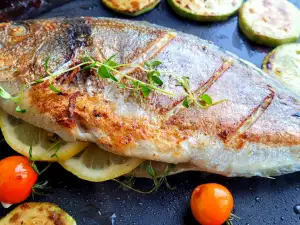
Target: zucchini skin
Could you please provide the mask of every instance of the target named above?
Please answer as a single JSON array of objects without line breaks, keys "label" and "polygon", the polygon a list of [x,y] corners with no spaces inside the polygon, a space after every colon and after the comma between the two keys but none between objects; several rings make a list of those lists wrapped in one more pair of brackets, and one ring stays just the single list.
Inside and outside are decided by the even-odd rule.
[{"label": "zucchini skin", "polygon": [[114,11],[114,12],[122,14],[127,16],[134,17],[141,15],[148,12],[152,10],[159,4],[161,0],[157,0],[143,9],[135,12],[126,11],[122,10],[119,10],[114,7],[109,3],[104,0],[101,2],[108,8]]},{"label": "zucchini skin", "polygon": [[[272,77],[274,77],[279,80],[282,84],[295,93],[300,96],[300,86],[299,79],[300,77],[296,75],[300,75],[297,72],[295,73],[293,79],[296,79],[296,81],[294,80],[290,82],[289,83],[291,76],[287,76],[289,77],[288,81],[286,81],[286,75],[291,74],[288,70],[289,67],[284,68],[282,69],[280,74],[277,74],[275,69],[274,71],[274,67],[276,68],[278,64],[278,58],[281,58],[277,55],[280,54],[284,51],[289,58],[293,56],[289,55],[290,51],[294,51],[295,50],[300,49],[300,43],[289,43],[277,47],[267,54],[263,61],[262,66],[262,70]],[[290,49],[285,49],[285,48],[289,48]]]},{"label": "zucchini skin", "polygon": [[224,15],[212,15],[208,16],[206,15],[194,14],[178,6],[174,1],[175,0],[168,0],[168,2],[171,7],[175,12],[175,13],[184,18],[196,21],[202,22],[206,22],[223,21],[228,20],[230,16],[234,15],[238,10],[238,9],[228,14]]},{"label": "zucchini skin", "polygon": [[244,5],[240,8],[239,17],[239,26],[241,30],[249,40],[258,44],[265,45],[269,47],[276,47],[284,44],[297,42],[299,36],[292,37],[288,38],[279,39],[277,38],[273,38],[265,35],[257,34],[249,24],[247,24],[245,16],[243,12],[245,9],[245,5]]}]

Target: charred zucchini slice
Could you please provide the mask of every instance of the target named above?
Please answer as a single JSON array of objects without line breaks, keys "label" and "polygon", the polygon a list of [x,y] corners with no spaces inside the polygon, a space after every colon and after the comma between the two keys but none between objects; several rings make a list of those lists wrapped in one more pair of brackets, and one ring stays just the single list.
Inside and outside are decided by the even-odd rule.
[{"label": "charred zucchini slice", "polygon": [[264,71],[273,76],[277,78],[287,87],[293,91],[300,96],[300,43],[294,43],[292,44],[286,44],[278,47],[268,54],[265,59],[262,67]]},{"label": "charred zucchini slice", "polygon": [[37,203],[31,202],[33,203],[25,203],[17,207],[6,216],[0,220],[0,225],[29,225],[33,224],[44,225],[55,225],[59,224],[64,225],[76,225],[76,221],[68,214],[56,205],[51,203]]},{"label": "charred zucchini slice", "polygon": [[181,16],[192,20],[201,21],[217,21],[226,20],[238,10],[242,4],[243,0],[200,0],[196,1],[190,0],[168,0],[170,5],[177,14]]},{"label": "charred zucchini slice", "polygon": [[240,10],[239,23],[241,29],[248,38],[253,41],[257,43],[266,45],[271,47],[275,47],[279,45],[287,43],[296,42],[300,35],[300,11],[291,3],[286,0],[249,0],[244,3]]},{"label": "charred zucchini slice", "polygon": [[116,12],[130,16],[137,16],[145,13],[150,11],[157,6],[160,1],[161,0],[102,0],[103,4],[107,6],[109,8]]}]

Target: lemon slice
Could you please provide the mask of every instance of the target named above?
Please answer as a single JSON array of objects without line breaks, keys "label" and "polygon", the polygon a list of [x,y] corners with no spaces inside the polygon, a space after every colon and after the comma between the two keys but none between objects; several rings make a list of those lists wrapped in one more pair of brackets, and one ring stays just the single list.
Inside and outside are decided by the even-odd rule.
[{"label": "lemon slice", "polygon": [[143,160],[135,158],[130,158],[117,155],[100,149],[96,144],[90,144],[84,151],[69,159],[65,161],[61,161],[60,163],[64,168],[72,173],[78,177],[82,179],[94,182],[100,182],[112,179],[126,174],[130,172],[140,165]]},{"label": "lemon slice", "polygon": [[12,149],[25,156],[29,158],[29,150],[32,145],[32,160],[37,161],[52,161],[65,160],[70,158],[77,154],[85,148],[89,144],[85,142],[74,142],[70,143],[64,142],[61,138],[56,135],[45,130],[31,125],[21,120],[9,115],[4,112],[0,111],[0,124],[3,135],[5,140]]}]

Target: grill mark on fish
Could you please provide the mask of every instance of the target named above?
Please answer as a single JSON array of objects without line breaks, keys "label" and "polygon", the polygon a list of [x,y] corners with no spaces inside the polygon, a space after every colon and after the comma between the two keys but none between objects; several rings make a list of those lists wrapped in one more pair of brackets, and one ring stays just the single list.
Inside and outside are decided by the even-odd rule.
[{"label": "grill mark on fish", "polygon": [[208,91],[211,86],[233,65],[233,61],[234,60],[230,59],[224,62],[220,69],[217,70],[205,83],[197,90],[195,92],[196,95],[199,96],[203,94]]},{"label": "grill mark on fish", "polygon": [[[147,61],[148,61],[152,59],[164,49],[173,39],[176,35],[173,33],[166,33],[159,37],[148,45],[147,47],[144,47],[144,53],[141,55],[136,56],[131,63],[132,64],[142,65]],[[73,81],[74,83],[74,79],[78,73],[80,69],[78,68],[68,73],[69,74],[58,76],[60,77],[59,82],[61,85],[64,81],[65,82],[69,84]],[[138,68],[132,67],[129,67],[125,68],[120,68],[120,72],[127,74],[132,73],[138,70]],[[91,76],[95,75],[93,70],[91,73],[90,71],[90,76]],[[100,82],[96,82],[97,86],[98,87],[99,87],[98,83],[103,83],[100,79]],[[120,76],[119,74],[115,74],[115,75],[118,79]],[[101,85],[101,91],[105,86],[105,85]],[[77,64],[73,64],[68,67],[76,66],[75,65]],[[104,82],[104,84],[107,84],[107,82]],[[96,89],[95,85],[93,89]]]},{"label": "grill mark on fish", "polygon": [[[198,97],[200,96],[209,90],[209,89],[225,72],[233,65],[233,61],[230,59],[226,61],[225,61],[219,69],[202,85],[196,90],[193,93]],[[161,109],[160,112],[162,113],[167,112],[166,119],[168,119],[174,115],[180,111],[178,110],[184,109],[184,107],[182,106],[185,96],[183,96],[182,99],[177,101],[173,103],[173,108],[172,108],[169,110]]]},{"label": "grill mark on fish", "polygon": [[269,87],[270,93],[270,94],[264,98],[264,99],[260,105],[254,109],[248,117],[243,121],[241,123],[239,127],[235,132],[228,136],[224,133],[219,134],[219,136],[223,139],[227,146],[233,147],[237,149],[242,148],[244,144],[244,140],[241,138],[246,131],[251,128],[251,127],[265,112],[270,106],[272,103],[275,97],[275,91],[270,88]]},{"label": "grill mark on fish", "polygon": [[[145,47],[145,51],[134,59],[133,60],[131,63],[133,64],[137,64],[141,65],[148,61],[152,59],[162,51],[176,36],[176,34],[174,33],[168,33],[158,38],[146,48]],[[131,73],[138,69],[136,68],[122,68],[121,67],[120,72],[127,73]]]}]

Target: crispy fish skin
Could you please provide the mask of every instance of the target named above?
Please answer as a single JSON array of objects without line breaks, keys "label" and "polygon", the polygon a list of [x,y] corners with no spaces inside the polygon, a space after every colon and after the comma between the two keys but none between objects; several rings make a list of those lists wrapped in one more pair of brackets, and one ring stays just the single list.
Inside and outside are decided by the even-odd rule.
[{"label": "crispy fish skin", "polygon": [[[117,52],[118,63],[141,63],[153,59],[161,60],[163,64],[157,69],[171,72],[171,76],[160,76],[164,83],[163,88],[177,94],[175,98],[171,98],[156,92],[151,94],[146,100],[97,77],[93,72],[67,73],[56,78],[54,85],[63,91],[59,94],[50,90],[48,81],[34,85],[25,90],[21,106],[28,111],[22,114],[15,111],[16,104],[11,101],[1,99],[0,105],[3,110],[34,125],[58,134],[67,141],[81,140],[94,142],[104,149],[121,155],[171,163],[190,163],[200,170],[230,176],[273,176],[300,170],[300,101],[298,96],[253,65],[199,38],[145,23],[96,18],[77,18],[71,19],[56,18],[47,20],[34,20],[17,23],[8,23],[0,24],[1,47],[0,52],[0,85],[10,93],[16,94],[23,84],[39,78],[45,74],[44,61],[50,55],[50,70],[55,71],[78,63],[78,59],[86,52],[99,61],[103,61]],[[181,106],[184,99],[184,90],[176,85],[176,79],[188,75],[192,90],[197,96],[207,92],[215,101],[227,99],[227,101],[206,109],[193,106],[187,109]],[[148,76],[138,69],[125,71],[132,76],[145,81]]]}]

